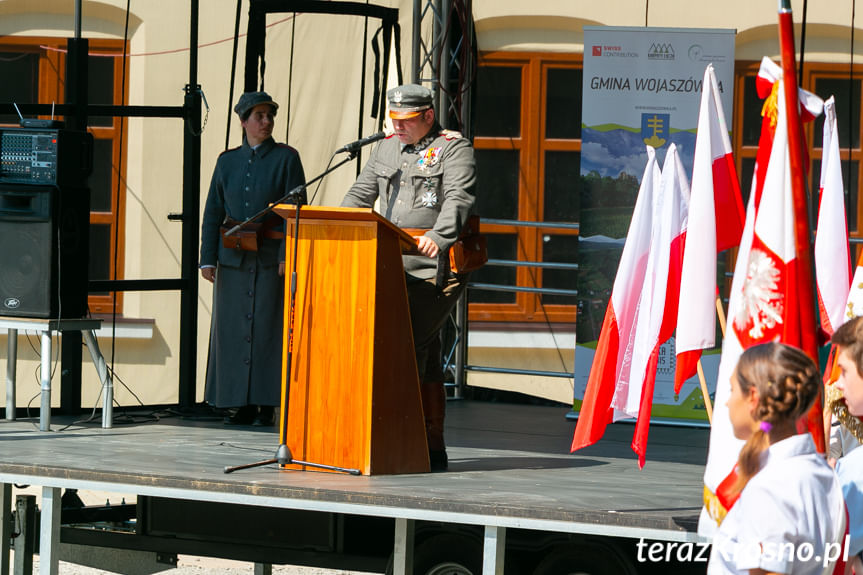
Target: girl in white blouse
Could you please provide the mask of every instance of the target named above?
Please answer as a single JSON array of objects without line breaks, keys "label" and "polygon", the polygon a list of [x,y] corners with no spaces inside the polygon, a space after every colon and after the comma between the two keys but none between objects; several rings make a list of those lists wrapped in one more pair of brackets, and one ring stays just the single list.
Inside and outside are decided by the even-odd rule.
[{"label": "girl in white blouse", "polygon": [[831,573],[837,559],[841,556],[845,525],[845,510],[841,488],[832,469],[816,450],[810,434],[796,434],[796,422],[807,413],[822,388],[817,366],[800,350],[784,344],[766,343],[749,348],[741,356],[731,380],[732,390],[727,405],[735,437],[746,441],[739,455],[736,488],[740,496],[723,521],[713,541],[708,574],[768,574],[819,575]]}]

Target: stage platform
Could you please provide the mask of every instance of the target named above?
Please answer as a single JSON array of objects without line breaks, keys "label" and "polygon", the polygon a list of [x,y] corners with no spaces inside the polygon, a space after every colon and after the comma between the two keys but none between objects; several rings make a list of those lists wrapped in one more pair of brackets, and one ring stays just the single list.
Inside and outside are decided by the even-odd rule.
[{"label": "stage platform", "polygon": [[[508,528],[673,541],[700,541],[695,532],[702,494],[702,480],[709,430],[660,426],[651,428],[645,469],[640,470],[629,445],[634,427],[630,424],[612,424],[601,443],[573,454],[568,453],[575,422],[566,419],[567,408],[459,400],[447,402],[447,434],[450,467],[448,472],[390,476],[353,476],[326,472],[281,470],[272,465],[225,474],[223,468],[273,458],[279,438],[273,429],[225,426],[220,422],[175,416],[148,423],[119,424],[104,430],[98,424],[65,426],[63,418],[55,417],[51,432],[38,431],[38,420],[0,421],[0,483],[40,485],[49,504],[58,505],[60,489],[71,488],[179,499],[392,518],[410,521],[436,521],[485,527],[487,535]],[[59,508],[42,510],[43,562],[46,554],[45,537],[59,532]]]}]

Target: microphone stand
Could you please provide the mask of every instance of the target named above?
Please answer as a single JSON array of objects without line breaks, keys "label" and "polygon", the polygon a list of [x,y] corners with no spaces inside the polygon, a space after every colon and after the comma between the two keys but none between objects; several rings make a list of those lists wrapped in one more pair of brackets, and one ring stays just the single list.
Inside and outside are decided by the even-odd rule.
[{"label": "microphone stand", "polygon": [[339,162],[326,170],[314,178],[296,187],[289,191],[283,196],[268,206],[229,229],[224,235],[229,236],[244,228],[248,224],[272,212],[276,205],[283,203],[290,199],[294,199],[299,211],[300,200],[302,193],[307,187],[321,179],[341,166],[353,160],[360,149],[349,151],[349,156]]},{"label": "microphone stand", "polygon": [[[307,187],[356,157],[359,148],[349,150],[347,157],[309,181],[296,187],[274,203],[238,224],[226,232],[226,236],[234,233],[250,222],[265,215],[273,210],[275,206],[289,199],[295,199],[295,222],[291,261],[292,261],[289,306],[288,346],[286,360],[286,372],[285,391],[282,395],[280,408],[281,412],[281,423],[280,438],[285,442],[287,441],[288,402],[290,385],[293,355],[293,333],[296,298],[297,274],[297,261],[301,203],[301,194]],[[235,466],[226,466],[223,470],[225,474],[240,470],[277,463],[281,465],[294,464],[333,471],[337,471],[353,475],[361,475],[361,471],[357,469],[339,467],[293,459],[291,449],[284,443],[280,443],[274,458],[247,464]]]}]

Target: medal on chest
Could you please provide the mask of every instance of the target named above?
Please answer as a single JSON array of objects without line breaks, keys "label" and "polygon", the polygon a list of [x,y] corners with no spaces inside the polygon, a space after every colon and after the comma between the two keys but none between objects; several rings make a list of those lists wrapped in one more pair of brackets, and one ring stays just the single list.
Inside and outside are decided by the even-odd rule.
[{"label": "medal on chest", "polygon": [[417,163],[418,168],[421,170],[427,170],[438,163],[440,157],[441,147],[433,147],[435,148],[430,148],[421,153]]},{"label": "medal on chest", "polygon": [[436,178],[428,177],[424,179],[422,186],[422,192],[420,198],[421,203],[423,207],[432,208],[436,206],[438,202],[437,192],[436,191]]},{"label": "medal on chest", "polygon": [[[429,208],[437,206],[437,196],[436,192],[432,189],[426,189],[422,194],[420,200],[423,207],[427,207]],[[428,180],[425,181],[428,182]]]}]

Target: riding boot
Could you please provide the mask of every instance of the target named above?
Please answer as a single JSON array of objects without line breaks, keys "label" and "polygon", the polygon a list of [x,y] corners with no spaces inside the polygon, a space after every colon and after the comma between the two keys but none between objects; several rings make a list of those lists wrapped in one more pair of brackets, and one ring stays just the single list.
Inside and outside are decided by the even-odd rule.
[{"label": "riding boot", "polygon": [[432,383],[420,383],[421,392],[431,471],[445,471],[448,466],[448,461],[444,439],[444,424],[446,405],[446,393],[443,381]]}]

